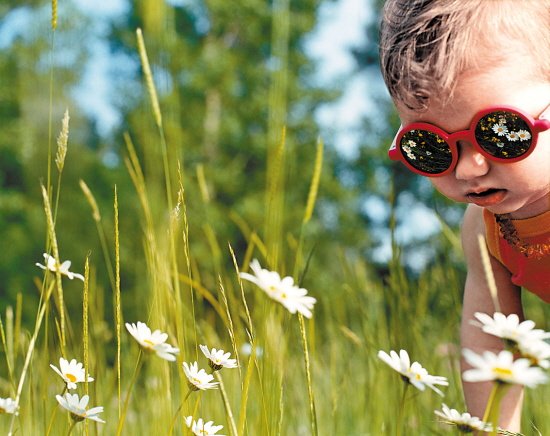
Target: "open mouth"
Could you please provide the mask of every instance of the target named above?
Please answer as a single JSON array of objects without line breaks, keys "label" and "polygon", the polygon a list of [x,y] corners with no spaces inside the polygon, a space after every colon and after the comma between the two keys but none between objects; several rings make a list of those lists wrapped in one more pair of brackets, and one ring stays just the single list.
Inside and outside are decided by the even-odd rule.
[{"label": "open mouth", "polygon": [[479,206],[485,207],[492,206],[499,203],[503,200],[505,196],[507,191],[503,189],[496,189],[493,188],[477,193],[471,193],[467,195],[468,199]]},{"label": "open mouth", "polygon": [[471,193],[467,195],[470,197],[479,198],[483,198],[489,196],[490,196],[498,192],[502,191],[504,190],[501,190],[492,188],[478,193]]}]

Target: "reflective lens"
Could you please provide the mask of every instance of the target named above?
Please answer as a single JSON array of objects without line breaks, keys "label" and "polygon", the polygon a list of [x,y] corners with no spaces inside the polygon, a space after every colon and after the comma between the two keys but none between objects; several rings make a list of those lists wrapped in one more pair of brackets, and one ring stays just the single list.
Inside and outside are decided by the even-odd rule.
[{"label": "reflective lens", "polygon": [[500,159],[511,159],[516,158],[526,153],[532,145],[532,137],[531,130],[528,123],[522,117],[515,113],[506,111],[496,111],[488,114],[482,117],[475,126],[475,138],[480,147],[490,155]]},{"label": "reflective lens", "polygon": [[412,130],[405,133],[402,137],[399,145],[407,162],[414,168],[427,174],[440,174],[447,170],[450,166],[453,160],[451,150],[448,144],[438,134],[425,130]]}]

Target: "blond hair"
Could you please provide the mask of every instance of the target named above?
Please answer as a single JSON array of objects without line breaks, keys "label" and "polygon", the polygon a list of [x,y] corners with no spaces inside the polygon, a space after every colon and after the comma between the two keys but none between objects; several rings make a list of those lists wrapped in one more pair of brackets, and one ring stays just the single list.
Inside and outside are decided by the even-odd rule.
[{"label": "blond hair", "polygon": [[380,63],[383,76],[392,98],[403,103],[411,109],[418,110],[426,109],[430,98],[444,99],[452,96],[457,77],[467,69],[487,67],[509,56],[517,55],[520,63],[522,55],[532,56],[537,66],[537,80],[550,80],[550,0],[388,0],[383,8],[380,32]]}]

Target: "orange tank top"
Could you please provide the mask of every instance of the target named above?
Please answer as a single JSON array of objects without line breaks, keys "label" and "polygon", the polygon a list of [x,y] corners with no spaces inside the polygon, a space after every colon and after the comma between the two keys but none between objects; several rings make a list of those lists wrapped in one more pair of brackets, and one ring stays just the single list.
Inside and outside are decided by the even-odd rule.
[{"label": "orange tank top", "polygon": [[[505,240],[495,219],[495,215],[484,208],[483,213],[487,234],[489,252],[507,268],[512,274],[511,280],[515,285],[520,286],[536,295],[546,302],[550,302],[550,256],[546,256],[539,259],[533,257],[529,258],[517,252]],[[512,220],[518,237],[527,244],[548,243],[550,236],[550,210],[542,215],[522,220]]]}]

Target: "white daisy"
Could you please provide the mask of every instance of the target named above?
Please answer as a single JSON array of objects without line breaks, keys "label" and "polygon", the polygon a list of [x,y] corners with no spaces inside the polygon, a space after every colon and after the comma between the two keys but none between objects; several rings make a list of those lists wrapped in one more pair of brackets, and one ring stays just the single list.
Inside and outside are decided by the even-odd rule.
[{"label": "white daisy", "polygon": [[531,134],[529,131],[525,130],[519,130],[517,133],[518,136],[521,141],[525,141],[531,139]]},{"label": "white daisy", "polygon": [[402,145],[402,150],[408,154],[412,153],[411,152],[411,150],[409,146],[405,145],[403,147]]},{"label": "white daisy", "polygon": [[417,143],[412,140],[410,140],[406,143],[410,146],[408,147],[416,147]]},{"label": "white daisy", "polygon": [[210,353],[206,345],[200,345],[201,350],[209,361],[209,366],[215,371],[219,370],[223,368],[233,368],[237,367],[236,359],[229,359],[230,355],[229,352],[224,354],[224,350],[218,350],[217,352],[214,347]]},{"label": "white daisy", "polygon": [[17,413],[15,407],[15,402],[10,398],[5,399],[1,398],[0,399],[0,414],[6,414],[6,413],[18,415],[18,411]]},{"label": "white daisy", "polygon": [[502,338],[503,340],[512,342],[512,344],[520,344],[527,341],[541,340],[550,338],[550,333],[540,329],[534,329],[535,325],[534,321],[530,320],[526,320],[520,323],[519,318],[517,314],[511,314],[507,317],[499,312],[495,312],[492,317],[484,313],[476,312],[475,316],[482,324],[481,329],[487,333]]},{"label": "white daisy", "polygon": [[199,418],[198,422],[193,421],[193,416],[189,416],[185,418],[186,425],[191,428],[193,433],[198,436],[207,436],[211,435],[222,436],[226,435],[216,435],[217,431],[221,430],[223,427],[222,425],[216,426],[213,425],[213,421],[210,421],[204,424],[201,418]]},{"label": "white daisy", "polygon": [[294,285],[294,281],[292,277],[287,276],[281,280],[279,273],[262,269],[258,261],[255,258],[250,265],[255,275],[244,273],[240,273],[240,277],[256,284],[273,299],[279,302],[293,314],[298,311],[307,318],[311,318],[312,314],[311,310],[316,302],[316,299],[307,295],[307,290]]},{"label": "white daisy", "polygon": [[[61,377],[67,385],[67,389],[76,389],[78,382],[85,382],[86,380],[85,372],[82,363],[77,363],[76,359],[74,359],[69,363],[65,358],[60,358],[60,369],[59,369],[51,363],[50,365]],[[94,379],[88,375],[88,381],[93,381]]]},{"label": "white daisy", "polygon": [[99,422],[106,423],[98,417],[98,414],[103,412],[103,407],[97,407],[87,410],[86,409],[89,399],[89,395],[84,395],[80,401],[77,394],[66,393],[64,397],[56,394],[56,398],[61,406],[65,408],[70,414],[73,420],[77,421],[81,421],[85,419],[90,419]]},{"label": "white daisy", "polygon": [[[71,280],[75,277],[83,281],[85,280],[84,276],[73,272],[69,271],[71,265],[71,261],[67,260],[59,266],[59,270],[60,274],[67,276]],[[36,263],[36,267],[37,266],[44,270],[48,270],[54,273],[57,271],[55,258],[51,256],[46,253],[43,253],[46,265],[43,265],[39,263]]]},{"label": "white daisy", "polygon": [[506,137],[508,140],[514,142],[519,140],[519,134],[518,136],[517,132],[511,132],[507,134]]},{"label": "white daisy", "polygon": [[501,122],[497,124],[495,124],[492,126],[492,130],[499,136],[505,136],[508,132],[507,126]]},{"label": "white daisy", "polygon": [[474,431],[492,431],[492,425],[484,423],[483,421],[476,417],[472,417],[469,413],[460,414],[456,409],[450,409],[444,402],[442,405],[442,411],[433,411],[445,420],[457,426],[457,429],[462,433],[470,433]]},{"label": "white daisy", "polygon": [[198,370],[198,364],[199,363],[195,362],[189,367],[187,363],[183,361],[183,366],[184,372],[188,379],[188,385],[190,389],[196,391],[196,390],[217,389],[218,382],[211,382],[215,377],[211,374],[207,374],[204,369]]},{"label": "white daisy", "polygon": [[464,349],[463,354],[466,361],[474,368],[464,371],[462,378],[466,381],[470,382],[491,381],[498,381],[502,383],[514,384],[518,384],[531,387],[548,382],[548,377],[545,375],[540,367],[531,367],[530,361],[525,358],[521,358],[514,361],[513,355],[510,351],[504,350],[497,355],[489,351],[485,351],[482,356],[475,353],[468,349]]},{"label": "white daisy", "polygon": [[407,153],[408,158],[411,160],[416,160],[416,156],[411,152],[411,153]]},{"label": "white daisy", "polygon": [[175,355],[179,355],[179,348],[175,348],[170,345],[165,343],[168,337],[168,333],[163,333],[159,330],[155,330],[152,334],[150,328],[145,323],[137,322],[137,325],[126,323],[126,327],[130,333],[138,342],[143,350],[147,353],[155,353],[162,358],[171,361],[175,361],[176,359]]},{"label": "white daisy", "polygon": [[404,350],[400,350],[399,356],[395,351],[391,350],[389,355],[385,352],[380,350],[377,356],[401,375],[403,380],[413,385],[424,392],[426,385],[443,397],[445,395],[437,388],[433,385],[441,385],[448,386],[449,383],[445,377],[429,375],[426,369],[424,369],[417,361],[410,365],[410,359],[407,352]]},{"label": "white daisy", "polygon": [[550,363],[550,345],[546,342],[539,340],[535,340],[531,341],[523,341],[518,345],[518,349],[521,355],[521,357],[526,358],[531,362],[531,366],[538,366],[544,369],[550,369]]}]

